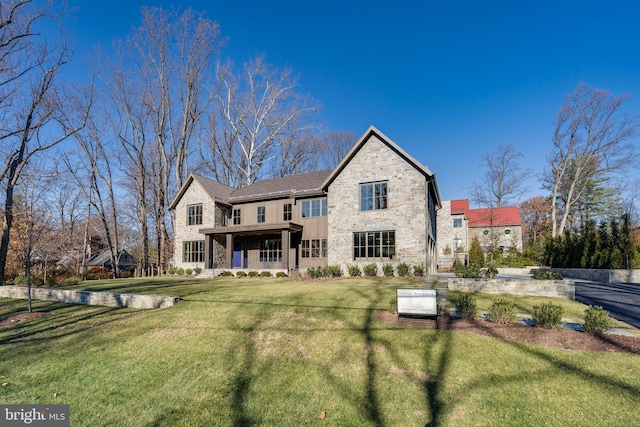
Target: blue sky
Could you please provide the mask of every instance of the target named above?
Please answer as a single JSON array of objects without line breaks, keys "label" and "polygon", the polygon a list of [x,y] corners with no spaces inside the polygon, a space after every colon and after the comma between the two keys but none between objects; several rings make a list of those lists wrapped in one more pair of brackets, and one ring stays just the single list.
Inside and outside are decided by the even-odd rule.
[{"label": "blue sky", "polygon": [[[350,131],[359,136],[372,124],[436,173],[442,199],[468,198],[470,186],[480,179],[482,155],[512,142],[525,156],[520,164],[542,174],[551,146],[554,115],[577,84],[584,81],[617,94],[628,93],[633,97],[626,107],[630,113],[640,114],[640,4],[632,1],[441,1],[274,1],[101,1],[69,0],[70,6],[79,8],[69,28],[76,45],[76,59],[89,52],[92,44],[110,45],[111,39],[125,37],[132,25],[140,23],[140,6],[177,6],[207,12],[207,17],[218,22],[227,43],[221,54],[239,64],[263,53],[273,67],[290,66],[299,76],[301,91],[309,94],[323,106],[318,120],[326,130]],[[527,197],[544,194],[537,176],[529,181]]]}]

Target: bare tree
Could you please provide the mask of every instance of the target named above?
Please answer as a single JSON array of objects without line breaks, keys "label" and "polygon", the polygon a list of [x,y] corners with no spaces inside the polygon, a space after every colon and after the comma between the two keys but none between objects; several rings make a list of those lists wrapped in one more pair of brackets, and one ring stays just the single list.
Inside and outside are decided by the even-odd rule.
[{"label": "bare tree", "polygon": [[[4,164],[0,166],[0,180],[5,192],[4,226],[0,243],[0,284],[4,284],[4,272],[13,218],[13,200],[14,190],[27,163],[35,156],[50,149],[79,131],[83,127],[90,101],[84,102],[83,109],[78,109],[78,99],[60,79],[59,75],[62,67],[71,59],[63,36],[56,38],[50,34],[46,36],[32,32],[35,17],[43,17],[43,10],[28,7],[30,1],[2,4],[0,40],[0,55],[2,62],[0,77],[2,107],[0,139]],[[5,10],[11,11],[7,16]]]},{"label": "bare tree", "polygon": [[[167,223],[169,202],[172,194],[183,184],[188,172],[188,160],[191,153],[190,143],[198,132],[212,97],[202,94],[212,70],[212,61],[220,46],[218,24],[189,9],[181,12],[177,9],[168,12],[158,8],[142,7],[142,22],[121,45],[121,56],[132,66],[118,70],[121,88],[114,99],[129,129],[127,133],[120,136],[122,143],[134,149],[129,159],[137,171],[135,178],[137,182],[136,196],[141,204],[147,204],[146,190],[154,191],[153,216],[157,240],[157,262],[160,272],[165,271],[165,256],[168,246],[169,233]],[[146,212],[140,212],[140,221],[146,222]],[[150,176],[156,177],[153,182],[143,183]],[[135,89],[134,93],[127,92],[131,88]],[[138,122],[132,127],[133,119]],[[126,98],[128,105],[121,101]]]},{"label": "bare tree", "polygon": [[[32,313],[32,300],[31,295],[33,258],[37,247],[42,248],[46,246],[46,235],[53,231],[50,219],[44,206],[45,197],[48,187],[43,181],[42,176],[38,174],[24,174],[18,189],[19,195],[14,206],[16,216],[21,217],[22,227],[15,231],[20,231],[17,236],[17,247],[22,261],[27,282],[27,299],[28,311]],[[46,280],[46,270],[43,278]]]},{"label": "bare tree", "polygon": [[480,206],[491,207],[499,207],[507,205],[523,194],[526,189],[523,186],[524,182],[532,175],[532,169],[524,169],[519,165],[518,159],[524,156],[511,143],[507,145],[500,145],[497,150],[491,153],[487,152],[483,159],[487,169],[483,176],[483,181],[474,185],[471,190],[471,197],[472,201]]},{"label": "bare tree", "polygon": [[333,170],[344,158],[354,146],[358,139],[357,135],[351,132],[339,131],[333,131],[324,135],[322,139],[322,162],[323,168]]},{"label": "bare tree", "polygon": [[587,189],[589,180],[596,178],[604,178],[614,173],[620,173],[630,166],[634,150],[629,140],[637,134],[638,117],[629,117],[623,114],[622,107],[629,98],[629,95],[613,96],[607,90],[596,89],[585,83],[580,83],[572,93],[567,96],[565,103],[557,113],[553,141],[553,150],[549,157],[549,169],[547,186],[551,189],[551,228],[553,238],[562,234],[573,206],[582,198]]},{"label": "bare tree", "polygon": [[[119,210],[111,161],[114,157],[108,154],[112,151],[107,147],[104,140],[106,133],[101,117],[93,116],[88,122],[85,130],[75,135],[80,154],[75,162],[66,158],[67,168],[74,176],[78,184],[83,190],[89,206],[89,213],[92,209],[99,218],[110,255],[113,277],[119,277],[119,268],[121,252],[121,244],[119,236]],[[86,254],[86,235],[84,253]]]},{"label": "bare tree", "polygon": [[541,196],[537,196],[524,201],[520,206],[520,212],[522,220],[523,234],[523,244],[534,244],[541,248],[544,241],[544,237],[549,235],[550,230],[551,214],[549,201]]},{"label": "bare tree", "polygon": [[211,147],[212,154],[223,152],[230,153],[233,157],[227,185],[236,186],[248,185],[259,179],[261,168],[273,158],[275,146],[282,141],[286,142],[296,138],[302,132],[313,127],[306,119],[318,109],[317,105],[295,92],[298,82],[290,69],[286,68],[281,72],[268,66],[265,62],[264,57],[260,56],[245,65],[243,74],[237,77],[233,72],[233,66],[230,61],[218,67],[218,87],[213,91],[218,104],[220,117],[217,121],[216,135],[210,142],[222,145],[219,147]]},{"label": "bare tree", "polygon": [[279,143],[275,146],[274,160],[271,164],[271,170],[270,177],[276,178],[315,171],[318,167],[322,146],[322,142],[316,133],[312,132],[310,128],[302,132],[292,133],[286,133],[280,138]]}]

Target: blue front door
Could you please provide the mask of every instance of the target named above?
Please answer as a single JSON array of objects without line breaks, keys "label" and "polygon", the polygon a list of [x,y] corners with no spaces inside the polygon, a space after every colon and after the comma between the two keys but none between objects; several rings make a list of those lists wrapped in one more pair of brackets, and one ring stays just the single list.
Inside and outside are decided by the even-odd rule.
[{"label": "blue front door", "polygon": [[232,268],[242,268],[242,250],[241,243],[239,242],[234,242],[233,252],[232,259]]}]

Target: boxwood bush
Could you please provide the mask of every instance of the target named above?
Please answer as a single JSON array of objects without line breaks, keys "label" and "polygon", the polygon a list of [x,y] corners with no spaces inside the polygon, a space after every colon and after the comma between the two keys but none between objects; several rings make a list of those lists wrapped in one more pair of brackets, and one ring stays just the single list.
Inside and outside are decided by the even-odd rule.
[{"label": "boxwood bush", "polygon": [[551,303],[545,303],[538,305],[534,306],[533,320],[535,321],[537,327],[541,327],[549,329],[556,327],[560,325],[563,312],[562,306]]},{"label": "boxwood bush", "polygon": [[609,313],[600,306],[591,306],[585,310],[585,319],[583,327],[586,332],[593,334],[597,336],[602,336],[605,332],[613,327],[613,319],[609,315]]}]

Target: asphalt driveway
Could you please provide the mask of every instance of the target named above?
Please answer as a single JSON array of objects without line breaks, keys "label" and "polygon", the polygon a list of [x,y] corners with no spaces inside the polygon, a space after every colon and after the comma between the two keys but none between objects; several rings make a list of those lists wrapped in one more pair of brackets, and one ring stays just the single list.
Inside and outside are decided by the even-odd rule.
[{"label": "asphalt driveway", "polygon": [[632,325],[637,328],[640,328],[640,284],[616,284],[618,283],[607,284],[585,281],[578,279],[571,279],[575,281],[575,299],[583,304],[600,306],[609,311],[610,315],[614,318]]}]

